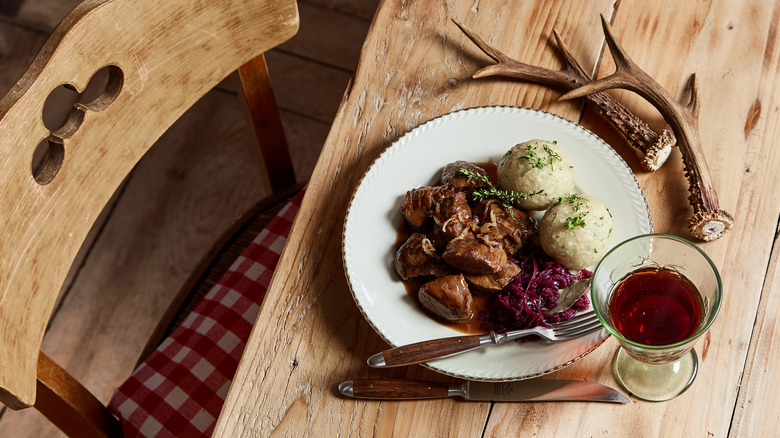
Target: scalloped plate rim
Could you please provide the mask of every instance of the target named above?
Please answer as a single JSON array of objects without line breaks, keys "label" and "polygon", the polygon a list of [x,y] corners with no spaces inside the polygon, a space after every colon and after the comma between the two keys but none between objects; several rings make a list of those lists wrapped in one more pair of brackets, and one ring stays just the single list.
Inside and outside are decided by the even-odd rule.
[{"label": "scalloped plate rim", "polygon": [[[433,336],[404,337],[391,330],[387,322],[377,316],[374,297],[367,291],[372,289],[364,283],[370,280],[358,272],[356,248],[366,249],[354,242],[356,229],[360,226],[360,219],[372,214],[364,202],[383,171],[399,162],[399,155],[403,156],[414,145],[437,133],[443,126],[456,131],[460,128],[452,123],[496,125],[503,130],[511,131],[518,128],[505,124],[509,122],[528,123],[535,122],[544,128],[575,139],[605,160],[622,184],[632,193],[629,206],[640,221],[645,220],[632,235],[652,232],[652,221],[645,196],[635,176],[623,159],[601,139],[585,128],[557,115],[544,111],[512,106],[482,106],[458,110],[435,117],[414,127],[383,150],[364,173],[350,200],[344,225],[342,240],[342,260],[350,291],[360,311],[375,331],[392,347],[434,337],[459,335],[455,330],[434,322],[439,327],[448,330],[433,330]],[[528,369],[502,365],[517,353],[507,349],[513,345],[488,347],[461,355],[429,362],[423,366],[435,371],[463,379],[489,381],[521,380],[551,373],[577,361],[591,352],[607,339],[607,332],[603,330],[577,340],[554,344],[513,344],[533,356],[542,348],[557,348],[556,353],[551,353],[555,360],[537,364]],[[391,267],[371,268],[375,280],[382,270],[387,270],[384,286],[394,283],[394,288],[406,292]],[[413,175],[409,178],[430,184],[436,179],[437,172],[444,164],[422,165],[431,169],[431,175]],[[560,143],[575,162],[575,172],[583,172],[579,169],[587,159],[574,159],[582,153],[572,149],[573,145]],[[411,298],[404,303],[404,296],[398,296],[401,307],[407,306],[410,313],[407,317],[419,322],[420,310],[410,306]],[[390,208],[385,211],[388,225],[393,217],[401,217],[397,211],[398,199],[389,199]],[[556,139],[528,135],[512,141],[503,151],[517,143],[535,138]],[[471,157],[462,158],[476,161],[485,161],[491,158],[498,160],[501,154],[490,153],[481,160]],[[382,254],[383,266],[387,263],[387,254],[392,248],[376,248]],[[593,186],[575,175],[578,190],[583,185]],[[399,187],[395,191],[404,193],[415,186]],[[613,234],[612,245],[625,239],[623,235],[617,238]],[[466,141],[457,136],[453,142]],[[448,136],[447,129],[439,134]],[[568,349],[568,343],[577,347]],[[501,356],[491,352],[502,351]],[[498,146],[489,145],[499,151]],[[467,137],[470,132],[461,133]],[[608,200],[601,199],[610,206]],[[621,211],[625,209],[621,201]],[[543,349],[541,355],[547,355]],[[593,191],[581,190],[586,193]],[[425,146],[435,148],[440,146]]]}]

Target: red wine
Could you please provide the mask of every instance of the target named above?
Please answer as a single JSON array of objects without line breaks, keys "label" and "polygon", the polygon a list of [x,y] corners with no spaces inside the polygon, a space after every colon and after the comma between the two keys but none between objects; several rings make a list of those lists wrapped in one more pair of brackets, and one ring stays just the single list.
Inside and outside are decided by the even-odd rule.
[{"label": "red wine", "polygon": [[652,267],[647,267],[633,271],[618,282],[609,303],[609,312],[617,330],[627,339],[641,344],[652,345],[667,345],[682,341],[694,334],[699,325],[702,314],[702,299],[694,284],[683,275],[671,269]]}]

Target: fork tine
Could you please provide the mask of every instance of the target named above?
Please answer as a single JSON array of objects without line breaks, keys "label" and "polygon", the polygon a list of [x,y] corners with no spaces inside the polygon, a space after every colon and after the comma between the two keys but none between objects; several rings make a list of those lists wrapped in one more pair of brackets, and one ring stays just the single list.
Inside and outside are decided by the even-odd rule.
[{"label": "fork tine", "polygon": [[554,333],[556,337],[563,336],[576,335],[580,333],[586,332],[594,327],[598,327],[603,326],[599,320],[595,320],[588,323],[576,326],[577,327],[571,327],[557,328],[553,329]]},{"label": "fork tine", "polygon": [[593,327],[592,327],[585,331],[580,333],[576,333],[571,335],[560,336],[555,339],[559,342],[568,341],[592,334],[592,333],[602,331],[602,332],[606,331],[603,325],[598,325]]},{"label": "fork tine", "polygon": [[551,324],[551,328],[560,328],[572,326],[578,326],[584,324],[590,323],[590,322],[598,319],[594,311],[591,311],[577,315],[569,320],[557,323]]},{"label": "fork tine", "polygon": [[600,325],[595,325],[591,327],[587,330],[583,332],[578,332],[570,335],[556,336],[557,341],[565,341],[578,338],[586,335],[590,334],[599,330],[603,330],[603,325],[599,324]]},{"label": "fork tine", "polygon": [[579,319],[588,318],[594,315],[595,315],[595,310],[591,308],[581,313],[579,313],[574,316],[570,319],[566,321],[562,321],[561,323],[563,323],[571,321],[575,321]]}]

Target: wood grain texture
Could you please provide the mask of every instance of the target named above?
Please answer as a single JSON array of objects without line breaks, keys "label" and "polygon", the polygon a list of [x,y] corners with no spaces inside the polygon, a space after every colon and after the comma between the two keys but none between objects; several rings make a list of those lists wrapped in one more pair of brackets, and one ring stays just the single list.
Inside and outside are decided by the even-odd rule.
[{"label": "wood grain texture", "polygon": [[[304,435],[313,431],[327,435],[432,436],[661,436],[758,436],[774,434],[778,397],[766,389],[778,381],[777,350],[771,343],[776,329],[777,256],[770,257],[780,214],[777,141],[778,102],[778,6],[772,1],[705,1],[683,5],[674,1],[647,2],[623,0],[612,12],[612,2],[442,2],[424,7],[399,1],[383,1],[373,22],[353,84],[349,88],[314,173],[310,186],[217,426],[215,436]],[[383,346],[353,306],[340,264],[340,232],[350,193],[379,151],[420,122],[454,109],[485,104],[516,104],[555,112],[580,121],[579,107],[555,104],[556,94],[537,86],[497,80],[475,82],[468,77],[487,62],[444,21],[453,16],[513,58],[536,65],[557,67],[553,49],[545,43],[553,26],[560,30],[578,59],[597,61],[602,47],[597,14],[609,16],[618,37],[635,62],[675,96],[693,71],[700,77],[700,135],[722,206],[735,214],[738,226],[721,240],[700,245],[721,269],[725,301],[713,327],[697,344],[700,361],[699,375],[693,387],[677,399],[662,403],[634,402],[623,406],[596,404],[493,404],[467,404],[446,400],[406,403],[342,400],[332,388],[342,380],[366,377],[418,377],[430,372],[420,367],[376,372],[361,362]],[[607,140],[630,163],[647,195],[656,231],[688,236],[684,223],[691,212],[679,154],[676,150],[662,169],[651,174],[641,171],[635,152],[591,112],[586,109],[581,122]],[[617,386],[609,367],[617,344],[612,338],[590,355],[555,374],[555,378],[584,379]],[[614,91],[613,95],[660,131],[664,123],[650,105],[629,93]],[[598,67],[598,77],[611,73],[614,68],[607,56]]]},{"label": "wood grain texture", "polygon": [[[243,114],[233,96],[215,90],[200,101],[171,128],[135,169],[98,241],[91,247],[89,257],[81,267],[67,299],[63,302],[44,339],[43,350],[81,380],[103,401],[107,402],[117,385],[129,376],[140,350],[173,296],[202,255],[227,227],[256,200],[264,195],[262,177],[248,153],[252,143],[245,125],[229,122],[243,119]],[[121,349],[105,348],[121,341],[127,346]],[[94,358],[91,362],[79,359],[84,353]],[[84,313],[101,315],[95,318],[82,318]],[[244,163],[236,163],[235,157],[245,157]],[[212,216],[214,210],[222,212],[217,218]],[[127,313],[125,309],[143,309]],[[112,330],[96,330],[108,326]]]},{"label": "wood grain texture", "polygon": [[258,146],[264,163],[274,163],[265,167],[271,189],[274,193],[295,184],[296,180],[294,169],[276,100],[271,84],[266,61],[264,55],[260,55],[238,68],[238,75],[244,92],[241,101],[247,107],[248,123],[259,140]]},{"label": "wood grain texture", "polygon": [[295,87],[285,94],[281,89],[278,98],[280,107],[299,114],[303,114],[320,121],[330,123],[334,118],[343,94],[343,90],[349,83],[351,73],[329,66],[320,65],[315,61],[279,51],[267,53],[266,58],[268,62],[271,77],[275,85],[282,79],[286,87]]},{"label": "wood grain texture", "polygon": [[[301,20],[301,28],[298,34],[287,42],[278,47],[278,52],[292,53],[301,58],[314,61],[352,73],[356,66],[362,44],[369,27],[371,18],[376,8],[375,4],[370,8],[372,2],[364,0],[350,0],[350,2],[368,8],[368,18],[362,18],[344,14],[326,7],[303,1],[298,3]],[[347,84],[336,90],[343,91]]]},{"label": "wood grain texture", "polygon": [[479,347],[481,344],[479,335],[470,335],[453,338],[446,338],[427,341],[402,346],[383,351],[382,356],[386,365],[389,367],[409,365],[425,362],[436,358],[443,357]]},{"label": "wood grain texture", "polygon": [[[713,86],[722,89],[735,88],[722,98],[724,103],[733,98],[738,103],[735,107],[723,104],[723,112],[713,111],[710,117],[714,127],[724,121],[729,121],[729,129],[720,126],[711,136],[726,145],[736,144],[741,152],[734,155],[723,152],[724,159],[730,160],[741,156],[732,172],[741,182],[739,190],[735,195],[738,208],[754,224],[741,236],[745,240],[738,249],[729,248],[724,260],[733,261],[737,257],[745,257],[744,266],[732,266],[729,272],[733,278],[730,284],[734,302],[746,293],[752,301],[760,298],[754,321],[750,317],[740,320],[741,326],[753,325],[745,366],[743,371],[730,432],[731,436],[769,436],[776,433],[780,408],[780,396],[775,389],[780,382],[780,374],[777,364],[780,359],[780,344],[777,340],[780,333],[778,290],[780,283],[780,250],[778,237],[780,201],[777,196],[780,180],[777,170],[780,157],[777,145],[780,140],[780,99],[777,94],[780,89],[780,43],[778,33],[780,18],[780,5],[767,2],[760,5],[748,5],[725,17],[727,38],[722,39],[719,45],[733,57],[738,53],[749,53],[750,70],[741,73],[724,59],[718,63],[726,73],[714,77]],[[772,240],[771,257],[762,283],[763,261]],[[753,35],[734,35],[733,31],[739,29],[747,32],[746,25],[751,27]],[[742,132],[737,132],[741,123],[746,127]]]},{"label": "wood grain texture", "polygon": [[[777,120],[769,122],[769,138],[744,139],[743,126],[757,95],[770,100],[772,107],[778,107],[776,61],[770,69],[763,63],[765,48],[775,44],[765,39],[772,27],[773,3],[703,2],[691,8],[678,8],[674,2],[621,2],[612,21],[622,44],[640,66],[661,80],[673,95],[681,90],[689,74],[695,71],[700,79],[700,128],[702,140],[722,204],[735,214],[740,223],[732,235],[720,241],[700,245],[720,268],[724,291],[724,303],[714,326],[697,345],[701,369],[694,386],[677,399],[662,403],[637,402],[620,409],[620,417],[627,420],[605,423],[601,420],[613,414],[607,407],[594,405],[566,411],[563,416],[537,405],[524,411],[531,420],[525,420],[509,407],[496,405],[487,430],[489,436],[499,436],[518,427],[563,435],[593,435],[605,431],[614,436],[727,436],[753,329],[753,317],[759,304],[765,271],[780,207],[776,200],[758,193],[775,193],[779,183],[774,171],[778,158],[771,148]],[[655,231],[689,237],[684,225],[690,208],[685,199],[687,193],[679,152],[675,150],[665,166],[653,173],[642,172],[631,150],[600,127],[593,114],[585,116],[583,123],[607,139],[631,164],[649,200]],[[613,341],[565,371],[560,376],[596,377],[601,383],[616,384],[607,365],[616,346]],[[614,93],[644,118],[652,118],[654,113],[644,102],[634,101],[621,93]],[[756,32],[733,33],[730,24],[750,21]],[[606,58],[599,70],[600,77],[613,71]],[[752,51],[747,48],[761,34],[765,44]],[[733,59],[741,58],[739,71],[733,67]],[[681,42],[680,46],[668,44],[672,40]],[[548,423],[556,420],[554,430]],[[758,163],[755,153],[763,157]],[[564,416],[572,420],[559,421]]]},{"label": "wood grain texture", "polygon": [[[137,161],[178,117],[216,83],[252,57],[288,39],[297,29],[297,10],[294,3],[279,4],[273,9],[264,4],[249,10],[242,2],[206,3],[197,7],[178,7],[172,4],[169,13],[143,15],[147,21],[140,22],[136,19],[147,5],[141,1],[89,1],[80,4],[65,18],[20,80],[0,102],[2,137],[4,187],[3,246],[0,277],[6,280],[0,293],[1,353],[12,365],[0,367],[1,397],[10,407],[21,408],[34,402],[36,358],[50,313],[69,266],[96,217]],[[118,72],[115,83],[120,92],[75,108],[66,125],[52,136],[52,144],[60,144],[61,155],[68,144],[67,163],[51,182],[41,185],[30,177],[30,156],[19,144],[35,145],[49,134],[37,116],[50,90],[63,83],[82,91],[92,75],[106,64]],[[188,67],[208,53],[219,53],[214,64],[200,70]],[[113,44],[113,50],[95,49],[108,37]],[[114,147],[117,132],[127,132],[120,147]],[[91,125],[91,130],[81,129],[83,124]]]},{"label": "wood grain texture", "polygon": [[[29,66],[37,53],[46,41],[45,34],[0,21],[0,56],[3,61],[0,68],[0,94],[5,94],[18,80]],[[47,98],[42,113],[43,124],[47,126],[61,126],[64,122],[70,109],[77,100],[79,93],[57,86]],[[78,266],[86,255],[89,247],[101,225],[106,218],[104,214],[96,220],[93,235],[86,237],[82,252],[75,258],[74,265]],[[73,268],[62,285],[65,289],[71,282],[77,268]],[[105,209],[110,211],[110,206]]]},{"label": "wood grain texture", "polygon": [[[420,367],[382,372],[366,370],[365,358],[386,347],[357,310],[347,288],[340,257],[341,229],[349,196],[370,163],[389,144],[420,122],[466,105],[499,104],[539,107],[577,120],[580,105],[555,103],[555,93],[542,87],[514,82],[493,82],[485,88],[469,78],[485,58],[449,20],[452,15],[473,28],[491,29],[492,43],[499,47],[517,47],[530,53],[512,55],[540,65],[556,66],[557,58],[552,50],[539,50],[521,41],[535,41],[551,33],[553,23],[540,18],[550,10],[534,11],[534,6],[524,2],[511,5],[482,1],[476,14],[457,2],[442,2],[435,5],[386,2],[375,17],[361,56],[355,79],[338,113],[304,200],[303,214],[299,214],[252,337],[263,347],[245,356],[237,373],[244,382],[232,389],[214,436],[266,436],[273,432],[293,436],[303,435],[307,425],[317,424],[317,433],[329,436],[343,435],[416,436],[477,436],[482,430],[490,408],[488,403],[416,402],[372,402],[344,400],[334,394],[337,383],[353,378],[385,376],[443,379]],[[580,59],[596,60],[601,44],[597,20],[582,20],[593,3],[583,2],[568,10],[560,3],[544,3],[554,11],[567,10],[557,24]],[[580,28],[583,24],[591,26],[591,32],[569,34],[570,28]],[[610,12],[611,3],[602,1],[599,12]],[[324,336],[329,340],[325,349],[320,343]],[[318,227],[305,226],[316,219]]]},{"label": "wood grain texture", "polygon": [[[117,200],[104,225],[94,230],[97,236],[95,243],[86,248],[86,259],[76,267],[75,281],[65,292],[44,338],[42,349],[92,391],[102,402],[107,403],[114,391],[133,372],[133,366],[162,314],[189,274],[219,235],[256,201],[268,193],[252,152],[254,144],[244,122],[244,115],[235,96],[220,90],[213,90],[186,112],[142,159],[121,191],[116,194]],[[0,436],[62,436],[38,411],[7,411],[0,421]],[[297,145],[310,141],[309,128],[301,132],[300,120],[292,119],[293,126],[299,127],[290,137]]]},{"label": "wood grain texture", "polygon": [[[265,193],[261,174],[257,173],[253,159],[255,155],[236,99],[224,90],[238,90],[230,85],[213,91],[192,107],[139,163],[128,183],[115,195],[117,206],[102,213],[108,223],[92,229],[98,242],[82,247],[86,261],[75,263],[76,284],[65,289],[44,340],[44,348],[106,403],[114,389],[125,380],[158,317],[193,266],[223,229]],[[293,39],[318,40],[327,50],[312,51],[302,44],[287,45],[269,61],[273,84],[282,110],[282,116],[297,174],[305,180],[311,173],[351,73],[339,69],[357,65],[357,56],[370,20],[340,13],[336,16],[320,13],[324,8],[301,6],[302,28]],[[45,39],[46,34],[0,21],[0,54],[0,85],[6,91],[22,74]],[[6,409],[0,420],[0,436],[60,437],[61,433],[36,411],[11,411]],[[295,77],[283,73],[296,69],[306,71],[309,75]],[[129,261],[133,269],[123,269],[115,264],[118,259]],[[339,65],[335,66],[328,59],[330,52],[339,53]],[[149,220],[151,210],[165,220]],[[322,20],[333,20],[341,33],[334,36],[334,24]],[[104,333],[99,336],[92,334],[97,326]],[[134,236],[141,237],[135,244],[127,246]],[[72,354],[75,344],[84,354]],[[309,99],[300,99],[299,94],[309,94]]]},{"label": "wood grain texture", "polygon": [[69,436],[92,437],[121,436],[122,428],[120,421],[104,408],[102,404],[76,380],[46,355],[41,352],[38,365],[39,373],[38,392],[35,404],[36,409],[56,424]]},{"label": "wood grain texture", "polygon": [[426,382],[398,379],[357,379],[352,382],[352,391],[354,396],[359,398],[380,399],[392,398],[407,399],[416,399],[439,398],[447,397],[449,393],[449,385],[445,383],[433,382]]},{"label": "wood grain texture", "polygon": [[568,100],[601,90],[614,89],[624,89],[634,91],[650,103],[659,111],[676,136],[676,144],[683,160],[689,193],[688,199],[693,209],[693,215],[688,222],[689,233],[697,241],[711,241],[719,238],[730,230],[734,220],[732,215],[720,207],[717,192],[713,188],[711,176],[698,133],[698,81],[695,73],[690,75],[679,100],[671,95],[650,76],[633,62],[620,44],[606,19],[602,16],[603,27],[612,58],[616,65],[616,72],[609,76],[584,85],[566,93],[560,100]]},{"label": "wood grain texture", "polygon": [[780,333],[780,319],[777,314],[780,307],[777,293],[771,293],[780,287],[780,240],[776,236],[772,253],[772,257],[767,275],[755,324],[754,334],[751,340],[747,360],[731,425],[731,435],[740,437],[759,436],[770,436],[777,433],[776,426],[780,420],[780,393],[774,390],[780,383],[780,374],[776,370],[776,365],[780,359],[780,343],[776,341]]}]

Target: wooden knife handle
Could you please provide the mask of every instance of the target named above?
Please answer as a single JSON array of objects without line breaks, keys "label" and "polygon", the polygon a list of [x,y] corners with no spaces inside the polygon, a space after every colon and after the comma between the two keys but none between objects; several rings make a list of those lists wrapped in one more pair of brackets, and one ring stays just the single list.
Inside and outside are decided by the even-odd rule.
[{"label": "wooden knife handle", "polygon": [[426,399],[447,397],[450,385],[446,383],[427,382],[407,380],[385,379],[356,379],[352,381],[352,392],[351,396],[357,398],[382,399]]},{"label": "wooden knife handle", "polygon": [[480,335],[469,335],[463,336],[431,340],[388,349],[379,354],[384,360],[384,365],[377,365],[370,360],[368,364],[378,367],[393,367],[402,366],[420,363],[473,349],[480,346]]}]

